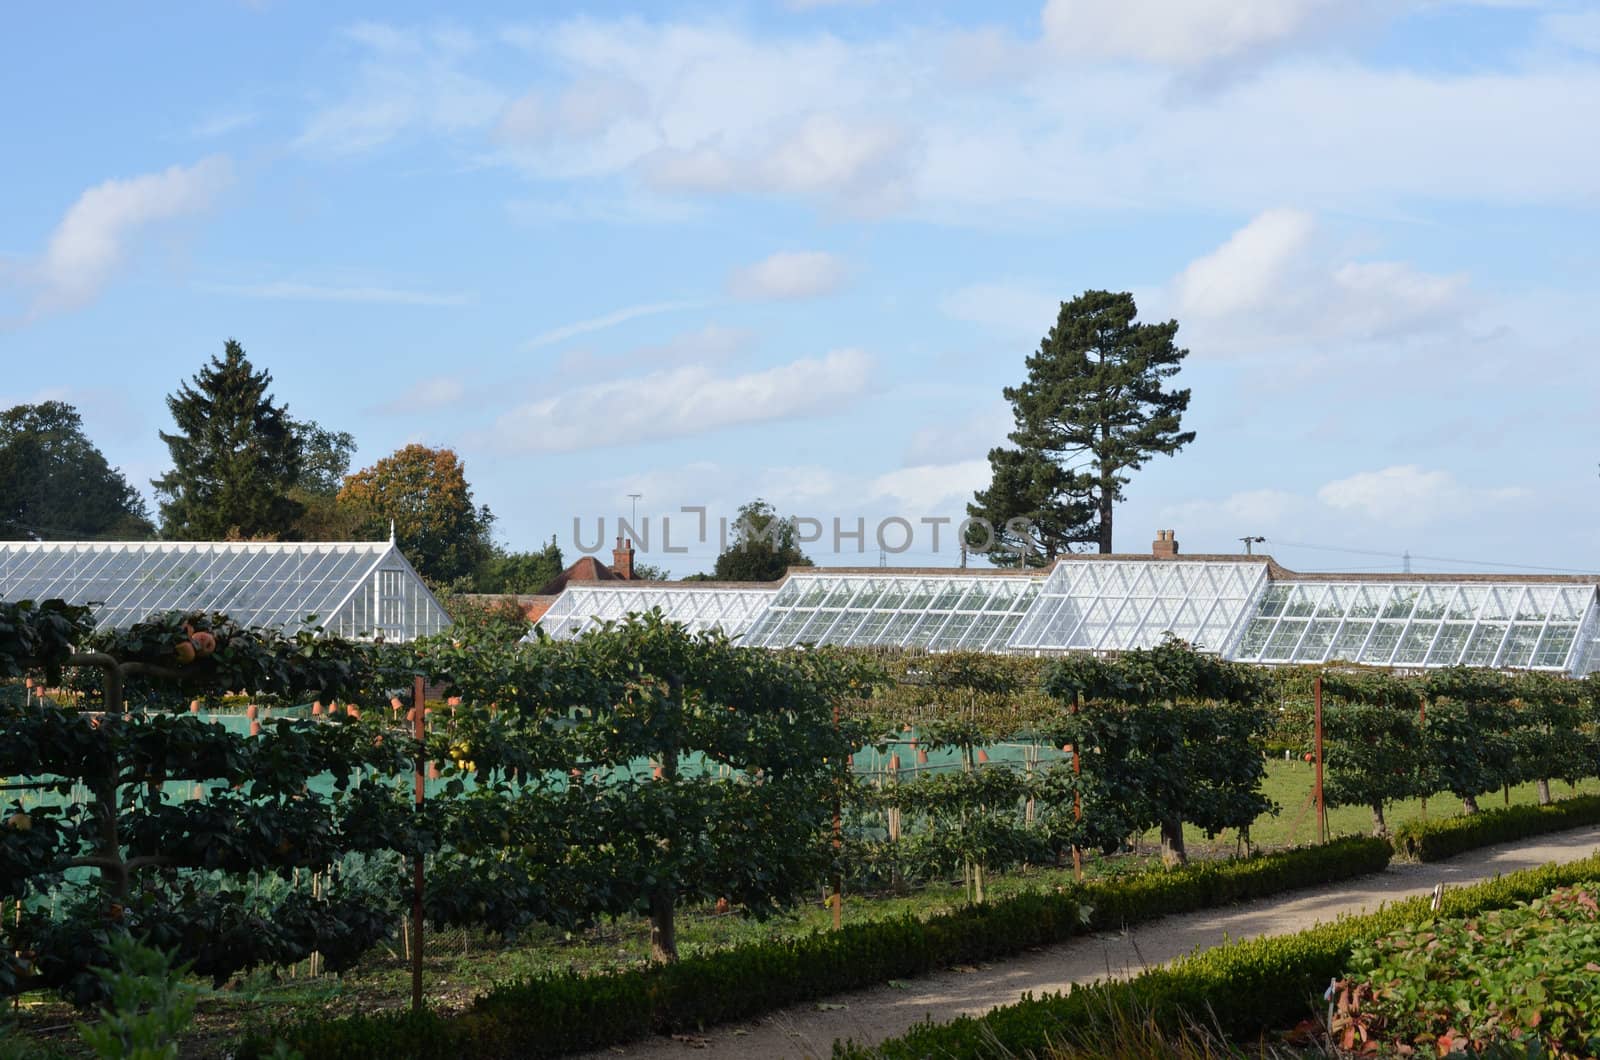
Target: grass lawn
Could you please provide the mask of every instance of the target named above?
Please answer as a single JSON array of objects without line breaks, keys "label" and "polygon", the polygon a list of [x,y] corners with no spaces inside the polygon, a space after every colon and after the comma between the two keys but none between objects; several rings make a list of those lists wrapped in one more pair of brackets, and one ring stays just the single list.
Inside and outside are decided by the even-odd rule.
[{"label": "grass lawn", "polygon": [[[1297,760],[1268,762],[1263,792],[1279,806],[1278,815],[1262,815],[1251,828],[1251,843],[1269,849],[1317,842],[1316,822],[1311,800],[1314,787],[1314,765]],[[1371,810],[1364,806],[1329,807],[1327,815],[1330,836],[1371,833],[1372,825]],[[1191,853],[1231,853],[1237,845],[1237,833],[1229,832],[1209,841],[1198,830],[1186,827],[1185,840]],[[1424,816],[1422,801],[1410,799],[1385,805],[1385,816],[1391,831],[1407,820]],[[1462,812],[1461,800],[1446,793],[1427,800],[1426,815],[1434,818],[1456,816]],[[1577,794],[1600,794],[1600,779],[1588,778],[1573,788],[1562,782],[1551,782],[1551,795],[1557,800]],[[1531,782],[1510,788],[1510,804],[1537,805],[1537,787]],[[1493,793],[1479,797],[1479,808],[1486,810],[1505,805],[1502,793]],[[1158,835],[1154,832],[1140,838],[1141,849],[1156,846]]]}]

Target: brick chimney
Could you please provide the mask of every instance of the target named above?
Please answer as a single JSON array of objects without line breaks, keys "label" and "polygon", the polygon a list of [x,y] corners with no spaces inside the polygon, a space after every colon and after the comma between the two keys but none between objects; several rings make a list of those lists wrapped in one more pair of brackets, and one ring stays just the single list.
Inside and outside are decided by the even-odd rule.
[{"label": "brick chimney", "polygon": [[1166,558],[1177,557],[1179,550],[1178,543],[1175,538],[1175,530],[1158,530],[1156,539],[1152,545],[1152,555],[1158,558]]},{"label": "brick chimney", "polygon": [[616,547],[614,548],[612,570],[621,578],[627,580],[634,580],[633,568],[635,552],[631,540],[619,536],[616,540]]}]

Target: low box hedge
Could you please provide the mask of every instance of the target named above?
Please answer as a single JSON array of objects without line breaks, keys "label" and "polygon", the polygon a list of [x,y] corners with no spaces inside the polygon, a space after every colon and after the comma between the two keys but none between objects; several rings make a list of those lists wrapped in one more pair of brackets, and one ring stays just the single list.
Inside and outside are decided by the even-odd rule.
[{"label": "low box hedge", "polygon": [[251,1035],[234,1055],[242,1058],[270,1056],[278,1038],[309,1056],[342,1060],[373,1057],[451,1057],[467,1049],[476,1057],[541,1057],[603,1047],[658,1033],[695,1029],[958,964],[1000,958],[1081,934],[1382,871],[1392,854],[1386,841],[1352,836],[1329,844],[1067,887],[1054,892],[1028,892],[996,902],[959,908],[923,920],[910,917],[848,925],[839,931],[743,945],[662,965],[595,975],[549,975],[496,986],[460,1015],[389,1014],[306,1021],[277,1033]]},{"label": "low box hedge", "polygon": [[1423,821],[1410,820],[1395,830],[1392,840],[1397,855],[1406,859],[1427,862],[1441,860],[1472,849],[1547,833],[1600,824],[1600,796],[1577,796],[1542,806],[1515,806],[1484,811],[1476,814]]},{"label": "low box hedge", "polygon": [[[1046,1048],[1069,1028],[1078,1033],[1117,1013],[1132,1014],[1176,1031],[1188,1020],[1212,1023],[1234,1040],[1256,1040],[1263,1034],[1291,1027],[1316,1011],[1326,986],[1344,971],[1354,944],[1433,917],[1427,896],[1390,905],[1373,914],[1345,918],[1290,935],[1261,938],[1213,947],[1125,981],[1101,982],[996,1009],[981,1017],[963,1017],[946,1024],[922,1023],[903,1036],[870,1048],[842,1042],[833,1051],[838,1060],[916,1060],[927,1057],[956,1058],[1022,1057]],[[1563,886],[1600,878],[1600,854],[1577,862],[1526,870],[1491,881],[1446,892],[1438,917],[1464,917],[1530,900]]]}]

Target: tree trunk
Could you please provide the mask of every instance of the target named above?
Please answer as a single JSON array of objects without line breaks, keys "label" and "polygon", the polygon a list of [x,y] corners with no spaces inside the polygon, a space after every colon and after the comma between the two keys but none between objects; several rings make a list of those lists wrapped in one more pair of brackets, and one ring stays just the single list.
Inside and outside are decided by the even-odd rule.
[{"label": "tree trunk", "polygon": [[1537,782],[1538,800],[1538,804],[1543,806],[1552,804],[1552,799],[1549,782],[1548,778],[1540,778]]},{"label": "tree trunk", "polygon": [[1382,801],[1376,801],[1371,804],[1373,819],[1373,836],[1382,837],[1388,834]]},{"label": "tree trunk", "polygon": [[[664,869],[658,874],[659,881],[649,897],[651,930],[650,935],[651,957],[653,961],[665,963],[675,962],[678,958],[675,935],[675,885]],[[678,749],[674,746],[662,751],[660,783],[675,784],[678,772]],[[682,679],[674,675],[668,679],[670,708],[682,712]],[[662,838],[660,846],[665,860],[670,859],[672,848],[671,838]]]},{"label": "tree trunk", "polygon": [[1161,822],[1161,848],[1163,864],[1170,868],[1188,863],[1184,842],[1181,818],[1170,818]]},{"label": "tree trunk", "polygon": [[1099,553],[1104,554],[1113,553],[1113,485],[1108,476],[1102,479],[1099,503],[1100,510],[1099,543]]},{"label": "tree trunk", "polygon": [[675,937],[675,904],[673,890],[670,885],[664,884],[657,887],[650,897],[650,937],[651,959],[656,962],[667,963],[675,962],[678,958]]},{"label": "tree trunk", "polygon": [[1479,813],[1479,807],[1475,796],[1470,795],[1462,796],[1463,810],[1465,815],[1474,815]]}]

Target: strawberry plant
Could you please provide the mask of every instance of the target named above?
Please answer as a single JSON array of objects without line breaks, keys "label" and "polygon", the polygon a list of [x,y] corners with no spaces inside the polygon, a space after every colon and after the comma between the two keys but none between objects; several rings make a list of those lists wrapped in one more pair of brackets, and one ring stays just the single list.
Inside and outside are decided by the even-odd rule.
[{"label": "strawberry plant", "polygon": [[1595,884],[1567,887],[1514,907],[1465,918],[1426,920],[1354,946],[1345,978],[1337,984],[1335,1036],[1346,1050],[1360,1044],[1441,1056],[1459,1050],[1476,1054],[1493,1045],[1539,1046],[1546,1057],[1594,1056],[1600,1049],[1600,911]]}]

